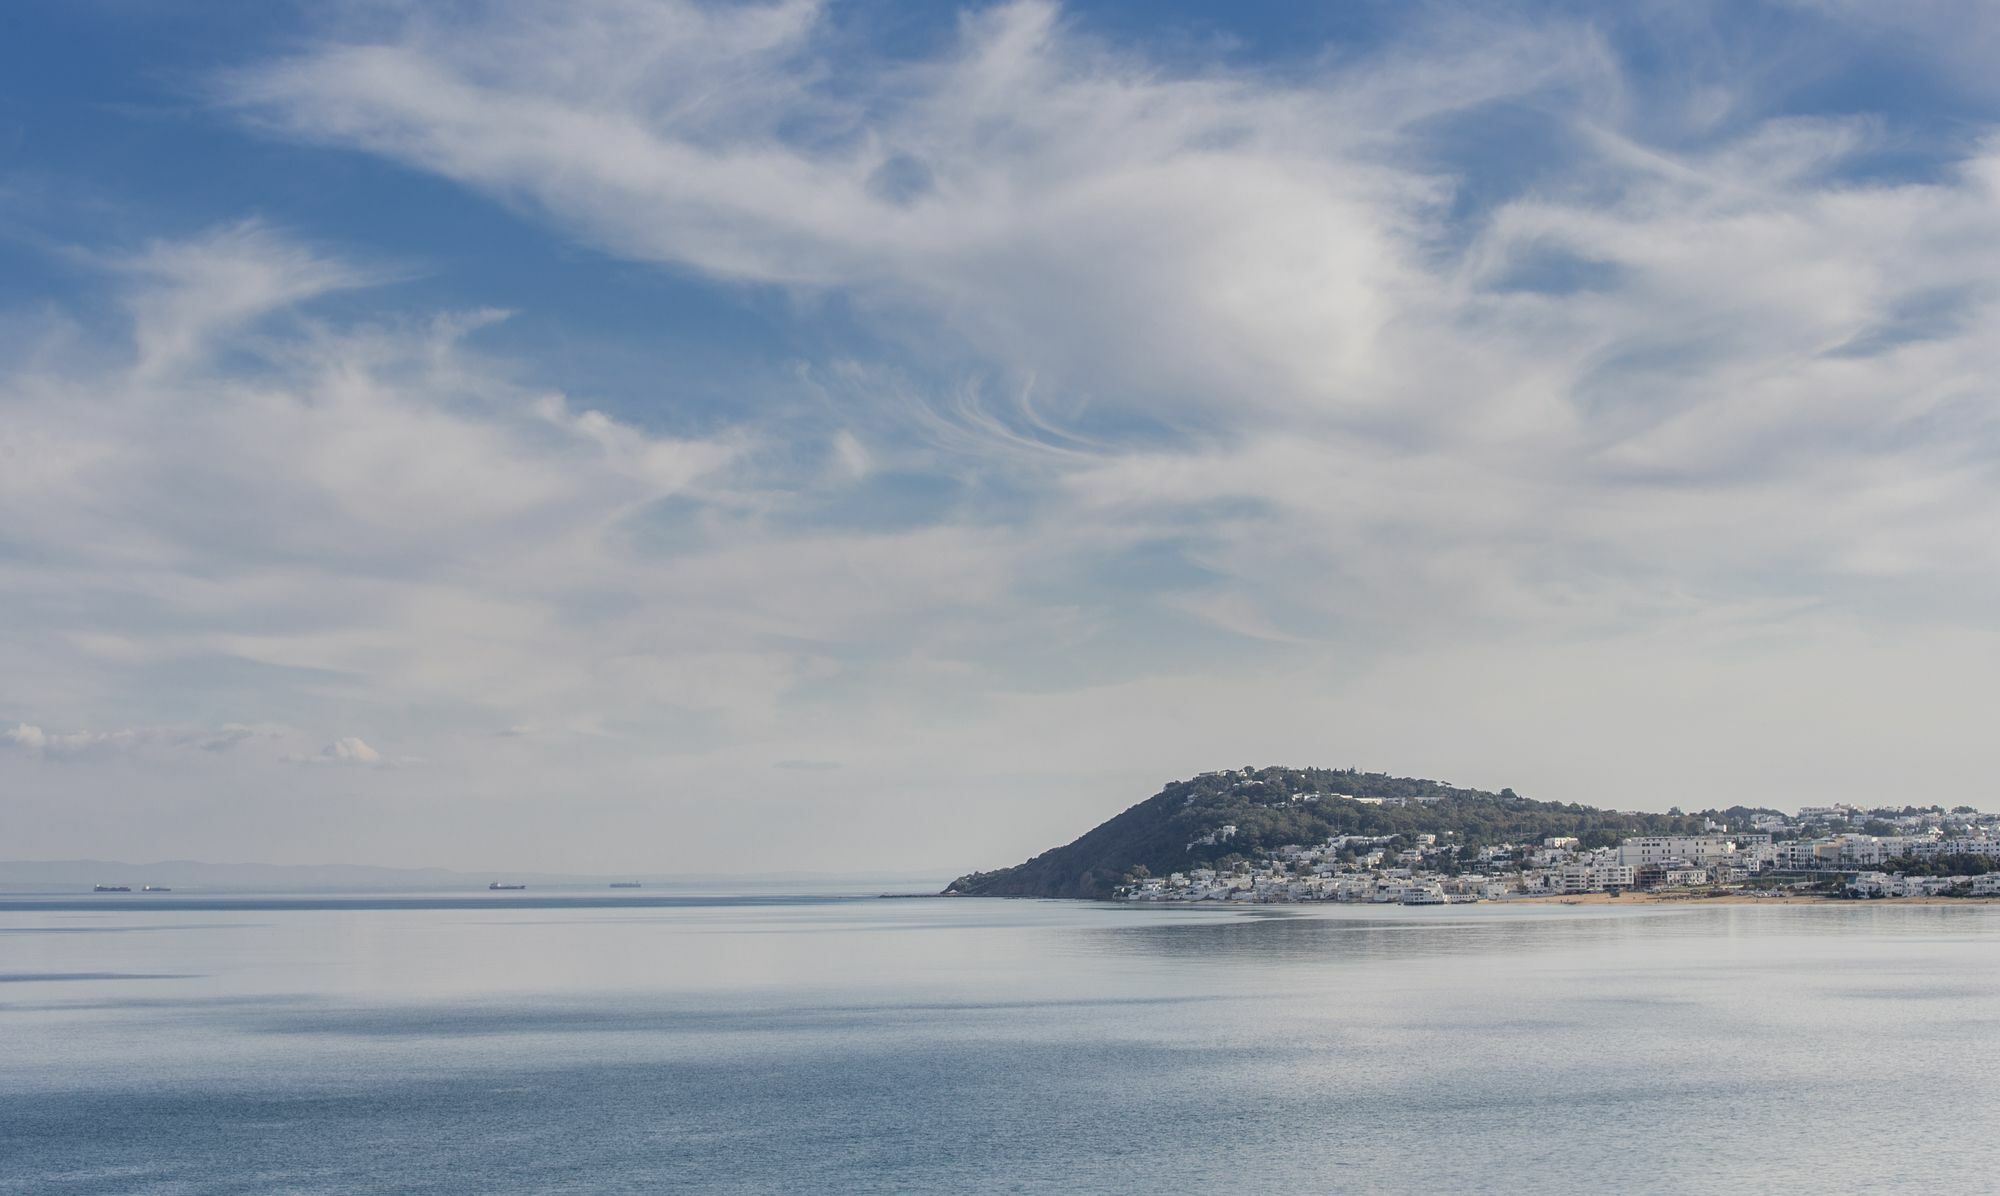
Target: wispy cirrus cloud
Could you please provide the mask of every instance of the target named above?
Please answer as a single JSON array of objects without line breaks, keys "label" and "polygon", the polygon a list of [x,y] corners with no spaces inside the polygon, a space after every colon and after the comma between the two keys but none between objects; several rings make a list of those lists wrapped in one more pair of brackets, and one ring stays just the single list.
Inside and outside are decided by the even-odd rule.
[{"label": "wispy cirrus cloud", "polygon": [[[862,16],[814,4],[369,5],[215,80],[218,111],[268,138],[396,163],[598,253],[819,333],[785,397],[703,412],[668,392],[600,401],[518,347],[502,312],[417,310],[382,284],[409,276],[391,260],[225,212],[208,231],[88,255],[110,297],[86,351],[26,354],[0,378],[6,507],[7,707],[50,727],[174,722],[170,694],[237,718],[312,728],[230,760],[353,762],[394,744],[481,793],[632,803],[677,826],[694,794],[770,803],[800,860],[871,844],[929,795],[987,783],[1021,804],[963,817],[1027,850],[1078,820],[1065,804],[1095,782],[1268,758],[1390,764],[1618,805],[1684,803],[1678,744],[1707,744],[1746,801],[1774,783],[1870,788],[1919,771],[1940,783],[1977,763],[1965,720],[1999,654],[1987,611],[2000,592],[1994,376],[2000,231],[2000,113],[1910,128],[1908,113],[1812,103],[1789,80],[1835,78],[1879,16],[1816,4],[1807,40],[1781,48],[1721,34],[1722,6],[1650,5],[1583,23],[1527,7],[1433,8],[1386,41],[1273,63],[1150,51],[1044,2],[982,6],[920,50],[878,51]],[[285,768],[286,785],[420,790],[407,772]],[[1895,21],[1920,57],[1942,34],[1916,17]],[[1633,31],[1675,51],[1634,60]]]},{"label": "wispy cirrus cloud", "polygon": [[[605,6],[573,25],[494,5],[469,29],[410,18],[365,43],[336,44],[235,76],[229,98],[274,131],[385,155],[535,209],[613,252],[747,282],[848,291],[946,339],[962,361],[1025,377],[1078,433],[1108,422],[1154,432],[1047,462],[1064,488],[1091,496],[1107,533],[1182,521],[1193,496],[1261,506],[1261,515],[1209,522],[1220,575],[1279,574],[1351,604],[1330,557],[1398,547],[1394,591],[1496,565],[1496,542],[1516,550],[1515,590],[1562,577],[1544,603],[1569,618],[1577,568],[1638,581],[1668,549],[1695,585],[1725,597],[1757,559],[1778,560],[1803,590],[1934,567],[1966,571],[1973,528],[1993,514],[1990,489],[1967,445],[1991,439],[1991,413],[1957,382],[1989,367],[1996,244],[1992,142],[1968,142],[1956,167],[1922,185],[1853,176],[1882,134],[1850,117],[1690,117],[1676,145],[1653,144],[1615,122],[1625,79],[1612,49],[1585,26],[1446,23],[1366,60],[1310,74],[1176,73],[1078,34],[1052,5],[1017,2],[967,16],[952,47],[866,84],[833,72],[834,17],[808,4],[738,8]],[[1550,133],[1535,187],[1464,210],[1465,183],[1436,133],[1524,104]],[[970,426],[939,402],[947,420],[979,431],[955,447],[1017,466],[1020,441],[1065,447],[1044,408],[982,407]],[[1268,598],[1243,592],[1176,597],[1185,608],[1238,611]]]},{"label": "wispy cirrus cloud", "polygon": [[[789,463],[812,444],[775,447],[753,426],[696,438],[661,435],[561,394],[517,383],[507,364],[467,343],[497,325],[492,312],[376,324],[333,321],[312,309],[328,278],[359,286],[361,275],[269,227],[235,225],[141,252],[143,271],[112,260],[107,275],[119,293],[175,294],[178,317],[202,330],[171,355],[151,354],[146,320],[96,360],[14,373],[3,382],[11,435],[36,446],[35,467],[0,480],[15,515],[1,572],[22,616],[6,630],[16,700],[91,708],[122,692],[165,705],[171,695],[150,678],[179,676],[177,700],[230,701],[305,727],[338,722],[350,711],[417,708],[430,734],[486,734],[497,724],[643,733],[662,722],[753,730],[770,725],[789,691],[829,680],[841,654],[899,653],[895,639],[1002,599],[1010,561],[1030,551],[1026,533],[953,527],[827,530],[789,517],[855,484],[859,441],[831,431],[817,453],[843,465],[792,477]],[[173,268],[202,280],[232,273],[263,279],[272,304],[233,297],[201,313],[205,285],[177,285]],[[318,752],[291,745],[285,759],[372,764],[358,735]],[[85,741],[42,737],[37,752],[81,754]]]}]

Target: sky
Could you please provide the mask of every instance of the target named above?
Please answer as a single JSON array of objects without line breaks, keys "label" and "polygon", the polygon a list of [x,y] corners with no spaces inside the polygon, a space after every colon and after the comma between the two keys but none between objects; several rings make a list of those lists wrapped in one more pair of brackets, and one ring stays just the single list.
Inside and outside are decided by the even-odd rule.
[{"label": "sky", "polygon": [[630,0],[177,4],[72,0],[0,8],[0,858],[171,858],[618,871],[967,870],[1017,863],[1191,773],[1252,763],[1355,767],[1623,809],[1991,800],[2000,642],[2000,8],[1942,0],[1575,3],[708,3]]}]

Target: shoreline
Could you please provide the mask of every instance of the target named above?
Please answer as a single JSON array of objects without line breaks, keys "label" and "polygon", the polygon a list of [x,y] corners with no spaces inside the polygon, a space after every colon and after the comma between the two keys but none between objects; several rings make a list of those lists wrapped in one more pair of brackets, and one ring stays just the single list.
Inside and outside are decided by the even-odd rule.
[{"label": "shoreline", "polygon": [[[1444,904],[1358,901],[1247,901],[1152,899],[1140,901],[1106,901],[1119,906],[1231,909],[1285,907],[1314,907],[1369,908],[1377,906],[1401,908],[1454,909],[1474,905],[1503,906],[1587,905],[1594,906],[1730,906],[1816,905],[1866,907],[1890,905],[1903,906],[1982,906],[2000,903],[2000,896],[1952,897],[1942,895],[1874,898],[1856,898],[1811,894],[1754,895],[1747,893],[1698,894],[1686,893],[1629,893],[1617,896],[1601,892],[1563,895],[1523,895]],[[1100,901],[1104,899],[1007,896],[996,899]],[[940,894],[944,896],[967,896],[962,894]]]},{"label": "shoreline", "polygon": [[1489,904],[1688,905],[1728,904],[1733,905],[1987,905],[2000,900],[1995,897],[1910,896],[1902,897],[1860,898],[1813,894],[1758,895],[1741,892],[1715,894],[1683,893],[1631,893],[1615,896],[1605,893],[1586,893],[1563,895],[1538,895],[1490,899]]}]

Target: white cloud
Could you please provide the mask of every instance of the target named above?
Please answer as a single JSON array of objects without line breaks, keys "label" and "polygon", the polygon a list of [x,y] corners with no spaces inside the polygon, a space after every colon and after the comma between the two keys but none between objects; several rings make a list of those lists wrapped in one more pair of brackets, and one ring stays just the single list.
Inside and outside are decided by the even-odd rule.
[{"label": "white cloud", "polygon": [[12,729],[0,734],[0,738],[4,738],[15,746],[31,752],[40,751],[48,744],[48,736],[42,728],[23,723],[17,725]]},{"label": "white cloud", "polygon": [[57,732],[23,722],[0,732],[0,741],[34,757],[56,760],[103,759],[135,752],[148,751],[196,750],[210,753],[229,752],[247,741],[280,739],[289,733],[286,728],[268,725],[225,724],[216,728],[155,726]]},{"label": "white cloud", "polygon": [[142,377],[154,375],[198,359],[212,337],[324,293],[384,280],[387,274],[362,270],[306,248],[253,220],[213,230],[194,241],[158,241],[138,254],[107,263],[133,278],[126,295],[135,326],[136,373]]},{"label": "white cloud", "polygon": [[[368,149],[538,209],[619,254],[701,269],[731,280],[844,289],[1002,370],[1033,377],[1055,408],[937,401],[940,444],[1015,470],[1024,444],[1055,450],[1078,415],[1165,422],[1182,434],[1040,461],[1101,497],[1147,468],[1223,500],[1269,504],[1216,551],[1252,568],[1263,543],[1411,557],[1419,575],[1470,552],[1506,574],[1495,589],[1568,609],[1577,570],[1642,579],[1669,552],[1698,588],[1728,591],[1749,562],[1780,559],[1800,589],[1934,567],[2000,580],[1990,552],[1968,559],[1961,534],[1913,533],[1911,520],[1970,528],[1994,514],[1992,490],[1958,456],[1992,424],[1963,383],[1989,368],[1999,230],[1988,147],[1974,148],[1956,175],[1928,184],[1853,182],[1841,171],[1880,137],[1857,119],[1689,117],[1698,149],[1663,148],[1617,126],[1618,64],[1586,29],[1446,26],[1362,63],[1305,77],[1173,73],[1078,36],[1048,4],[1017,2],[967,18],[957,47],[860,90],[814,86],[836,42],[811,7],[598,6],[591,21],[554,22],[497,7],[469,29],[410,21],[365,44],[331,45],[235,78],[232,100],[282,133]],[[1570,142],[1545,167],[1550,181],[1455,229],[1452,164],[1425,151],[1424,130],[1496,100],[1530,99],[1569,116]],[[1183,490],[1123,492],[1101,536],[1188,504]],[[1179,600],[1242,619],[1261,594]],[[878,175],[915,163],[924,186],[883,191]],[[867,467],[844,438],[834,456],[851,477]],[[1557,274],[1582,269],[1601,283],[1565,292]],[[1898,313],[1938,312],[1930,329]]]},{"label": "white cloud", "polygon": [[326,745],[315,755],[296,755],[287,758],[295,762],[317,764],[363,766],[376,766],[385,763],[381,754],[360,738],[350,736],[337,739]]},{"label": "white cloud", "polygon": [[[337,325],[296,307],[279,326],[261,306],[235,324],[217,317],[169,371],[110,352],[97,364],[13,373],[0,386],[12,429],[44,446],[41,472],[0,477],[15,516],[0,577],[22,615],[0,630],[13,662],[9,695],[34,710],[91,712],[117,695],[169,709],[188,695],[144,679],[187,672],[203,698],[303,727],[336,720],[350,703],[418,707],[431,735],[527,725],[590,738],[648,736],[664,721],[684,745],[715,744],[777,724],[788,693],[830,679],[838,653],[898,653],[901,636],[947,634],[967,609],[998,609],[1013,561],[1030,551],[1025,533],[942,526],[890,532],[788,528],[786,515],[858,480],[844,469],[818,481],[772,472],[754,428],[725,431],[710,439],[671,438],[511,379],[509,370],[468,346],[490,317],[368,325]],[[234,228],[147,252],[149,289],[170,261],[207,278],[209,250],[233,262],[261,248],[272,292],[317,294],[284,272],[346,276],[265,227],[248,241]],[[656,551],[651,529],[662,520],[688,524],[678,549]],[[206,731],[199,745],[218,751],[255,731]],[[835,454],[854,460],[862,450],[835,436]],[[293,748],[287,758],[342,758]]]},{"label": "white cloud", "polygon": [[[1072,384],[1143,391],[1152,406],[1208,405],[1225,389],[1232,405],[1373,406],[1368,346],[1427,280],[1410,253],[1449,196],[1444,180],[1395,165],[1394,141],[1422,122],[1502,97],[1598,83],[1606,68],[1591,38],[1566,31],[1490,36],[1475,50],[1439,47],[1291,88],[1220,76],[1175,77],[1077,38],[1045,3],[1002,4],[966,20],[961,44],[932,63],[880,68],[882,84],[860,93],[813,88],[830,50],[811,6],[713,8],[598,4],[587,21],[552,22],[501,7],[473,30],[415,20],[365,44],[336,45],[235,77],[229,95],[247,113],[283,133],[366,148],[531,205],[619,254],[694,267],[727,279],[849,289],[906,317],[943,313],[952,334],[1013,365],[1059,372]],[[918,195],[883,193],[881,172],[910,163],[930,182]]]},{"label": "white cloud", "polygon": [[[784,408],[695,436],[549,388],[498,353],[498,313],[335,320],[320,299],[393,275],[263,224],[233,224],[108,260],[133,335],[98,361],[28,353],[0,379],[5,446],[7,708],[52,726],[109,725],[126,702],[166,725],[187,690],[227,718],[283,720],[282,754],[333,761],[332,728],[381,726],[481,794],[593,793],[686,820],[685,795],[738,790],[744,761],[824,804],[783,808],[800,859],[866,848],[947,776],[1016,777],[1024,822],[967,811],[982,838],[1034,847],[1081,820],[1060,807],[1084,786],[1266,758],[1375,764],[1620,805],[1682,801],[1674,766],[1691,743],[1723,744],[1721,801],[1756,799],[1817,722],[1844,728],[1815,782],[1873,791],[1917,773],[1943,785],[1970,767],[1963,750],[1912,754],[1907,723],[1957,727],[1983,685],[2000,564],[1995,408],[2000,145],[1986,129],[1921,179],[1862,169],[1900,134],[1879,118],[1762,113],[1768,82],[1709,63],[1671,103],[1637,93],[1605,39],[1559,22],[1443,24],[1377,53],[1272,71],[1171,67],[1082,35],[1047,4],[996,5],[963,19],[959,39],[920,61],[856,61],[854,40],[814,4],[384,7],[386,21],[230,77],[229,108],[275,135],[363,151],[453,180],[616,256],[806,298],[838,295],[891,346],[881,360],[809,362],[814,419]],[[1495,104],[1542,122],[1526,184],[1488,182],[1467,153]],[[1789,673],[1836,685],[1842,666],[1903,702],[1816,693],[1768,723],[1767,749],[1739,731]],[[1611,749],[1569,760],[1575,727]],[[1930,685],[1896,662],[1898,648],[1937,671]],[[304,788],[336,770],[288,770]]]}]

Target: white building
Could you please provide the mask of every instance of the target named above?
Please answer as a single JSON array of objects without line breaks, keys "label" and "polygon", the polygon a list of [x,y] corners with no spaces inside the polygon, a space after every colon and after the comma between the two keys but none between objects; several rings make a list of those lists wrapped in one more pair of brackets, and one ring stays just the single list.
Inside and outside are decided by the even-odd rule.
[{"label": "white building", "polygon": [[1735,855],[1735,843],[1724,836],[1701,835],[1697,836],[1644,836],[1625,839],[1619,849],[1619,864],[1636,869],[1682,862],[1699,867]]},{"label": "white building", "polygon": [[1840,860],[1843,865],[1865,867],[1881,864],[1899,854],[1894,845],[1895,841],[1861,834],[1845,834],[1835,837],[1839,847]]},{"label": "white building", "polygon": [[1544,886],[1548,891],[1562,893],[1598,892],[1613,888],[1630,888],[1634,882],[1634,869],[1628,865],[1591,861],[1576,861],[1551,868],[1544,876]]},{"label": "white building", "polygon": [[1773,866],[1776,859],[1776,846],[1769,841],[1769,836],[1762,836],[1762,843],[1740,844],[1736,857],[1738,866],[1752,872]]},{"label": "white building", "polygon": [[1225,824],[1204,836],[1193,841],[1187,845],[1189,849],[1198,846],[1209,846],[1232,839],[1238,833],[1238,827],[1234,824]]},{"label": "white building", "polygon": [[1982,895],[1979,882],[1986,881],[1991,884],[1990,893],[2000,896],[2000,878],[2000,874],[1989,874],[1977,878],[1957,877],[1921,877],[1893,875],[1875,871],[1859,873],[1846,883],[1847,890],[1859,896],[1878,897],[1935,896],[1969,882],[1975,895]]},{"label": "white building", "polygon": [[1848,880],[1845,886],[1848,892],[1860,897],[1884,897],[1890,895],[1892,889],[1900,888],[1898,883],[1900,878],[1878,871],[1865,871],[1857,874]]},{"label": "white building", "polygon": [[1774,845],[1772,866],[1783,871],[1805,871],[1835,869],[1840,865],[1841,845],[1837,840],[1797,840]]}]

